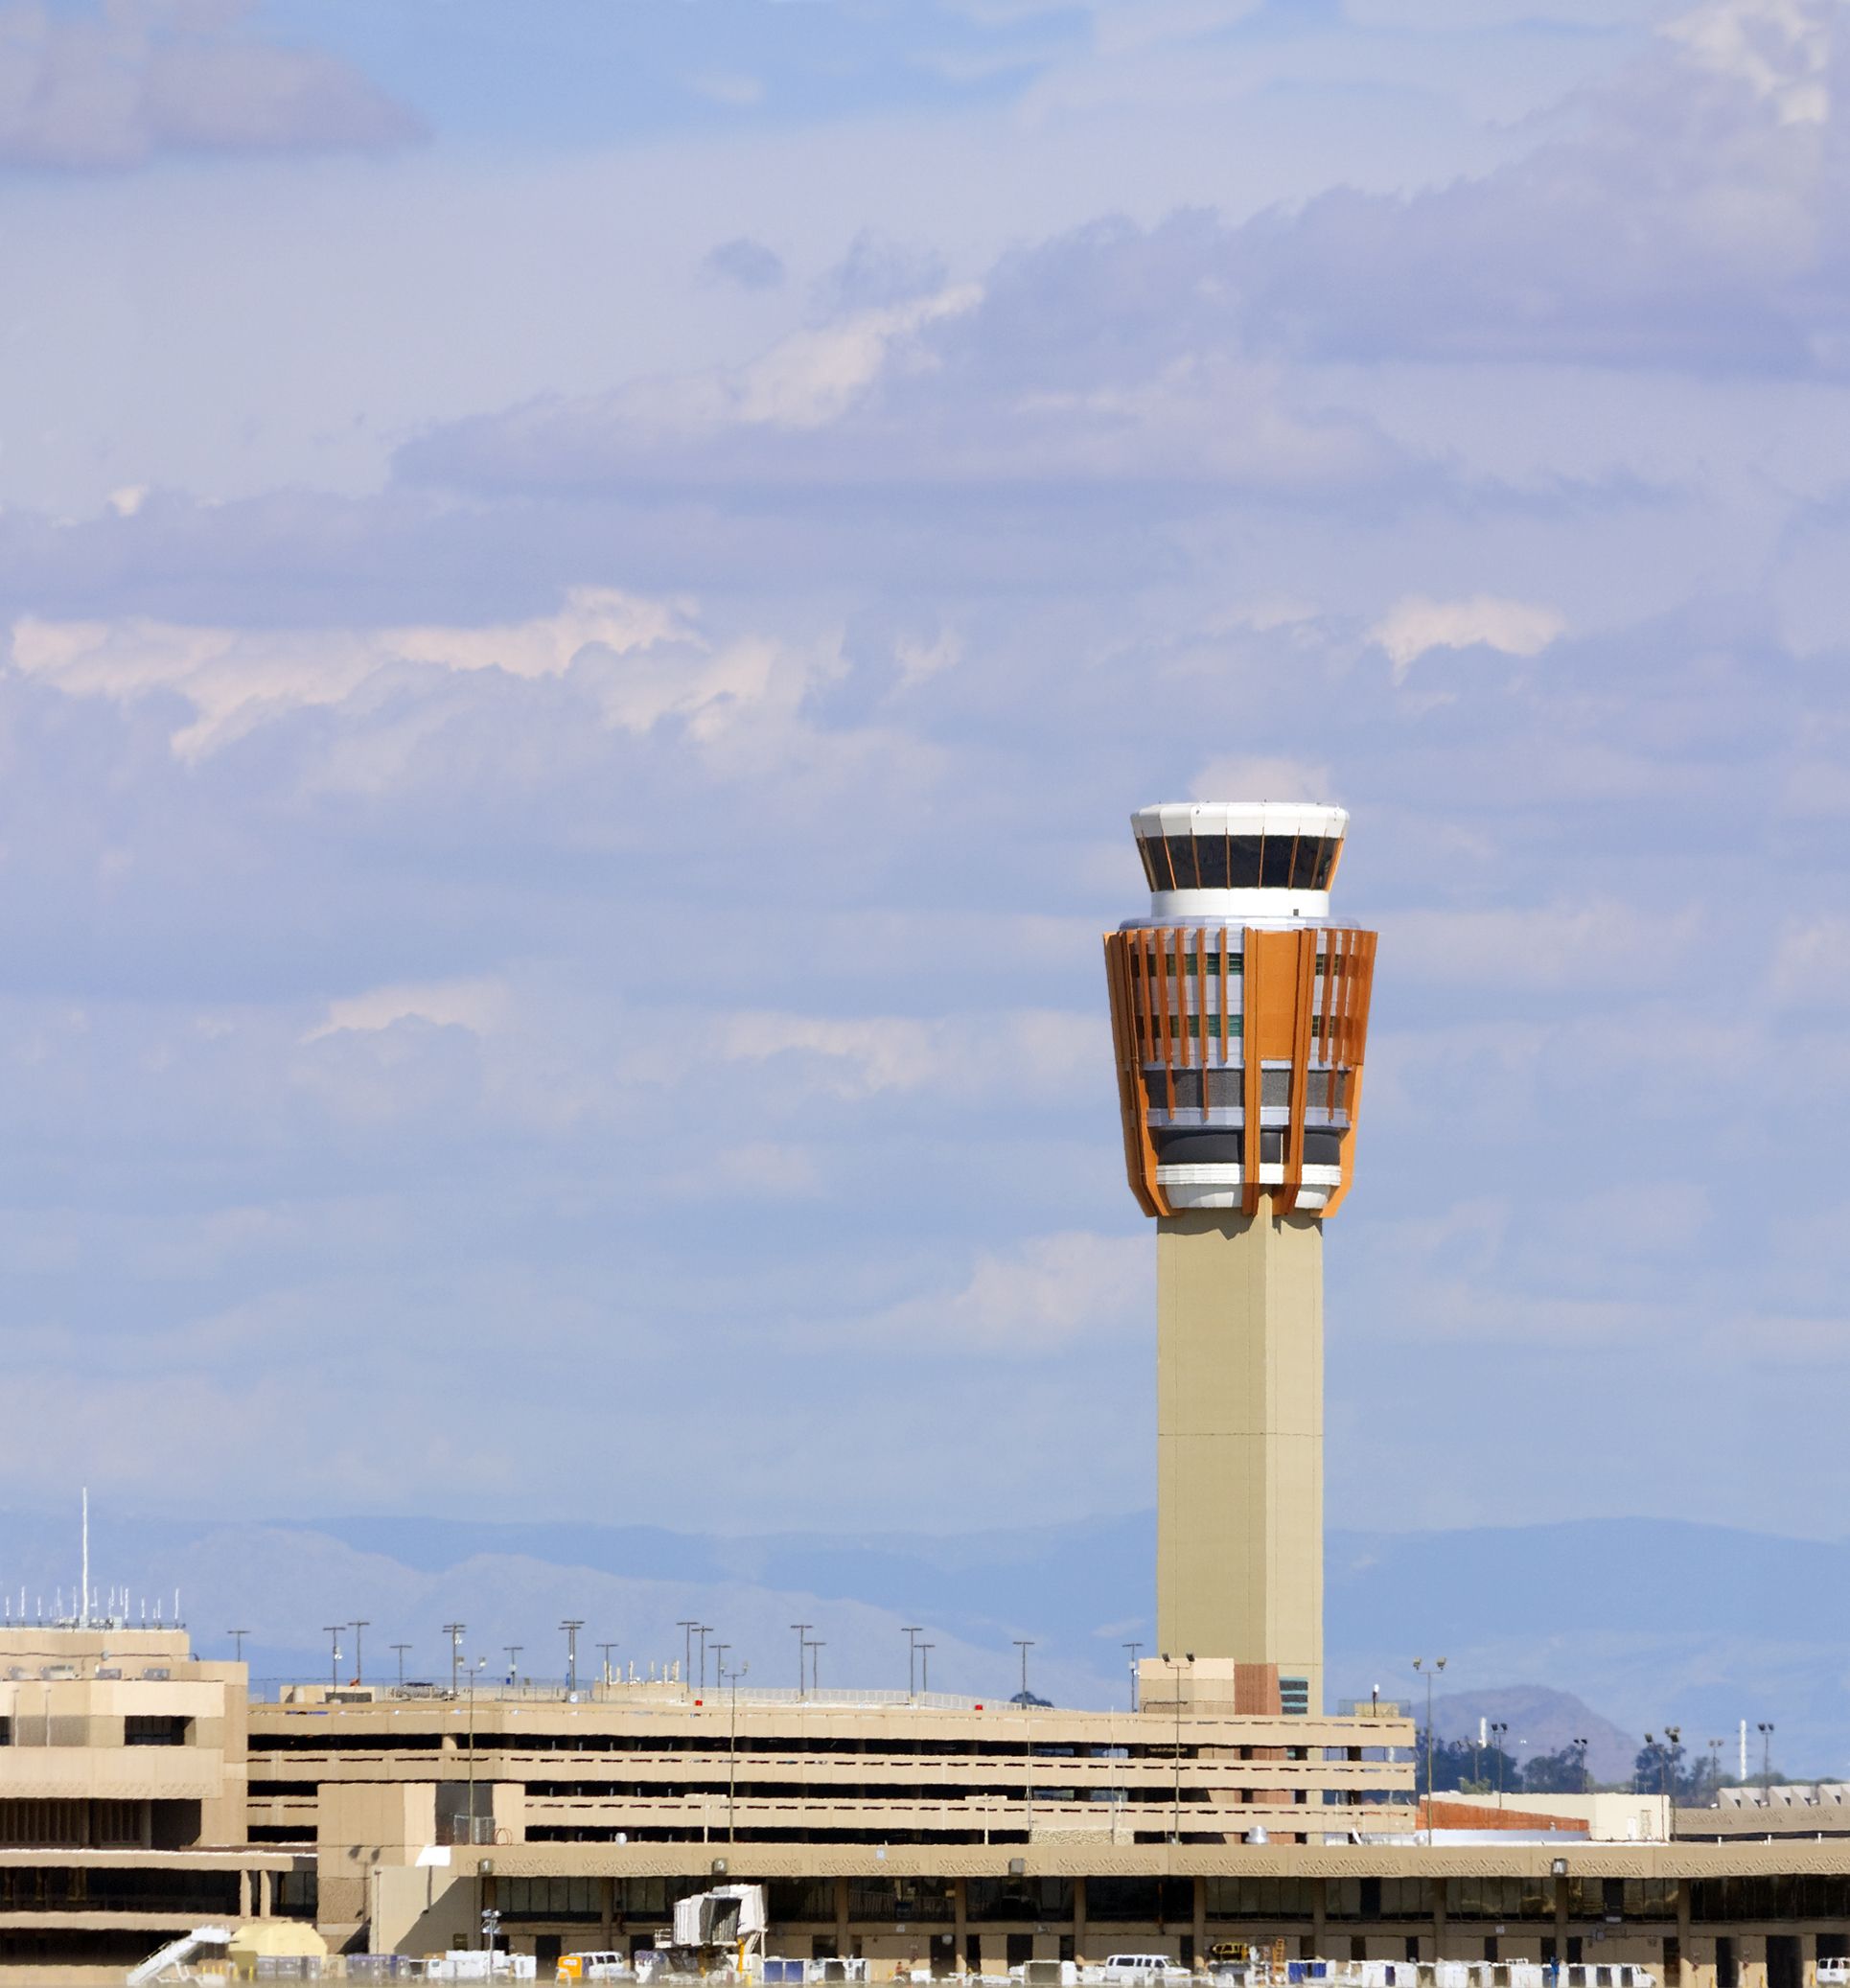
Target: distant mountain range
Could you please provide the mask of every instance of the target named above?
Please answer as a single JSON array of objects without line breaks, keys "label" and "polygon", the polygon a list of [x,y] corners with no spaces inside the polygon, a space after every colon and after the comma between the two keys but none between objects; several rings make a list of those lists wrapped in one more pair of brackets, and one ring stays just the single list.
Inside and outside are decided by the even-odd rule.
[{"label": "distant mountain range", "polygon": [[[1154,1516],[1147,1512],[1047,1527],[958,1535],[697,1535],[657,1527],[355,1516],[267,1523],[127,1517],[104,1511],[94,1523],[93,1581],[172,1600],[174,1587],[202,1652],[228,1652],[227,1629],[243,1627],[255,1676],[327,1676],[334,1667],[322,1625],[363,1617],[368,1672],[448,1676],[447,1620],[467,1621],[469,1656],[494,1675],[513,1661],[523,1674],[556,1676],[564,1670],[563,1618],[582,1617],[581,1665],[594,1668],[598,1641],[615,1639],[614,1660],[645,1668],[682,1655],[684,1619],[709,1624],[756,1682],[796,1683],[796,1622],[822,1639],[821,1682],[905,1685],[907,1623],[927,1625],[933,1687],[986,1695],[1019,1688],[1015,1636],[1030,1636],[1029,1682],[1056,1702],[1100,1704],[1127,1699],[1127,1642],[1150,1651]],[[1511,1718],[1513,1751],[1544,1751],[1585,1732],[1601,1777],[1624,1774],[1643,1731],[1675,1721],[1697,1748],[1720,1738],[1730,1768],[1739,1720],[1775,1722],[1775,1765],[1796,1773],[1850,1773],[1850,1547],[1664,1520],[1621,1520],[1399,1534],[1335,1532],[1328,1537],[1328,1690],[1332,1702],[1373,1688],[1424,1716],[1412,1656],[1447,1657],[1434,1721],[1442,1732],[1474,1730],[1479,1717]],[[0,1593],[46,1599],[74,1585],[78,1554],[74,1514],[0,1514]],[[350,1631],[339,1668],[353,1669]]]}]

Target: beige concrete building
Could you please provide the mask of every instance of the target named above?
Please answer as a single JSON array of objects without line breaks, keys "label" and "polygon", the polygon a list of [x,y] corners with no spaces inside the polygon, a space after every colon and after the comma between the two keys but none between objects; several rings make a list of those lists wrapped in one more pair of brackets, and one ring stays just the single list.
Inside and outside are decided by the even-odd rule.
[{"label": "beige concrete building", "polygon": [[177,1633],[141,1639],[49,1630],[0,1640],[12,1706],[0,1754],[8,1847],[0,1850],[0,1978],[102,1982],[193,1925],[292,1919],[338,1951],[427,1953],[478,1941],[483,1907],[501,1913],[501,1938],[536,1955],[650,1943],[680,1896],[725,1877],[767,1885],[774,1953],[866,1954],[879,1976],[910,1963],[947,1976],[1135,1948],[1197,1959],[1219,1940],[1284,1941],[1290,1953],[1376,1958],[1630,1959],[1665,1969],[1673,1988],[1801,1988],[1810,1961],[1850,1951],[1850,1837],[1816,1837],[1800,1806],[1761,1811],[1761,1840],[1686,1840],[1702,1819],[1747,1811],[1680,1813],[1674,1842],[1417,1839],[1407,1720],[1237,1714],[1238,1666],[1148,1664],[1137,1714],[832,1692],[806,1698],[656,1685],[449,1693],[305,1686],[246,1707],[242,1667],[194,1662]]},{"label": "beige concrete building", "polygon": [[0,1968],[42,1977],[48,1967],[119,1970],[201,1919],[313,1914],[315,1861],[311,1846],[254,1848],[247,1838],[246,1694],[243,1666],[196,1661],[184,1634],[172,1630],[22,1627],[0,1630]]}]

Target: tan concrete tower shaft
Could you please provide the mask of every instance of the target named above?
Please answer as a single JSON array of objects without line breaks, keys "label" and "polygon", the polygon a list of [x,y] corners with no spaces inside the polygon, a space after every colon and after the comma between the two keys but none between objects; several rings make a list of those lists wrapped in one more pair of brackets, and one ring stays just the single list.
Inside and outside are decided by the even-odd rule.
[{"label": "tan concrete tower shaft", "polygon": [[1308,1215],[1273,1214],[1269,1196],[1256,1215],[1219,1210],[1168,1214],[1158,1222],[1158,1648],[1275,1668],[1285,1708],[1322,1709],[1323,1342],[1321,1223]]}]

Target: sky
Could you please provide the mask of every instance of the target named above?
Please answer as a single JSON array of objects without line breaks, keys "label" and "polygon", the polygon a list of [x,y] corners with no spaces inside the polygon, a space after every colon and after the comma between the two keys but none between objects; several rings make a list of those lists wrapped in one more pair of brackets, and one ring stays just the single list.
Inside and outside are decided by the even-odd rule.
[{"label": "sky", "polygon": [[1127,814],[1184,797],[1332,799],[1353,811],[1335,912],[1381,934],[1355,1188],[1327,1235],[1330,1522],[1376,1530],[1676,1514],[1815,1537],[1844,1531],[1816,1467],[1840,1452],[1850,1354],[1850,1179],[1834,1128],[1849,1104],[1850,25],[1823,0],[0,0],[0,1352],[8,1376],[0,1501],[252,1516],[382,1512],[757,1530],[1020,1527],[1153,1502],[1153,1237],[1123,1184],[1098,935],[1145,908]]}]

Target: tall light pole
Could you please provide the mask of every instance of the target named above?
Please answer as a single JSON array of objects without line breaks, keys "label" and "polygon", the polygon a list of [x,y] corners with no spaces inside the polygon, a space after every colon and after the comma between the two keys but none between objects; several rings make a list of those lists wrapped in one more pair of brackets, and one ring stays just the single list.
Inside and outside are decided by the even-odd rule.
[{"label": "tall light pole", "polygon": [[[477,1676],[485,1664],[485,1657],[478,1657],[474,1667],[469,1672],[467,1761],[468,1841],[473,1846],[477,1842],[474,1791],[475,1781],[474,1715]],[[481,1874],[477,1865],[476,1878],[478,1902]]]},{"label": "tall light pole", "polygon": [[234,1642],[234,1661],[243,1663],[243,1641],[251,1631],[246,1628],[228,1629],[225,1632]]},{"label": "tall light pole", "polygon": [[1770,1738],[1775,1728],[1772,1722],[1757,1722],[1757,1729],[1763,1740],[1763,1805],[1770,1807]]},{"label": "tall light pole", "polygon": [[806,1679],[806,1667],[807,1632],[814,1625],[807,1623],[799,1623],[789,1626],[798,1635],[799,1649],[799,1669],[798,1681],[799,1699],[805,1695]]},{"label": "tall light pole", "polygon": [[525,1647],[519,1645],[503,1646],[509,1657],[508,1684],[513,1685],[518,1675],[518,1658]]},{"label": "tall light pole", "polygon": [[1426,1669],[1423,1658],[1413,1659],[1415,1673],[1423,1673],[1427,1686],[1426,1723],[1427,1782],[1426,1803],[1427,1813],[1428,1848],[1432,1846],[1435,1798],[1434,1776],[1433,1689],[1435,1676],[1445,1668],[1446,1659],[1443,1656],[1436,1659],[1431,1669]]},{"label": "tall light pole", "polygon": [[698,1618],[680,1619],[675,1626],[684,1629],[684,1656],[682,1680],[684,1687],[692,1682],[692,1634],[700,1627]]},{"label": "tall light pole", "polygon": [[1667,1725],[1664,1730],[1667,1747],[1664,1759],[1664,1790],[1666,1809],[1666,1839],[1674,1842],[1676,1829],[1675,1807],[1676,1792],[1675,1776],[1675,1750],[1680,1748],[1681,1731],[1678,1725]]},{"label": "tall light pole", "polygon": [[[730,1679],[730,1695],[728,1758],[728,1842],[730,1846],[735,1840],[736,1761],[737,1753],[737,1693],[739,1678],[750,1669],[748,1662],[733,1669]],[[721,1684],[726,1681],[722,1671]]]},{"label": "tall light pole", "polygon": [[407,1643],[400,1642],[390,1646],[397,1655],[398,1661],[398,1684],[402,1690],[405,1683],[405,1654],[413,1646]]},{"label": "tall light pole", "polygon": [[910,1699],[916,1696],[916,1639],[922,1632],[922,1626],[902,1626],[902,1632],[907,1636],[909,1645],[909,1670],[908,1696]]},{"label": "tall light pole", "polygon": [[1130,1680],[1130,1709],[1135,1713],[1139,1708],[1139,1689],[1138,1653],[1143,1646],[1142,1641],[1130,1641],[1122,1646],[1127,1651]]},{"label": "tall light pole", "polygon": [[597,1646],[602,1654],[603,1660],[602,1681],[607,1688],[612,1682],[611,1652],[621,1646],[616,1640],[599,1642]]},{"label": "tall light pole", "polygon": [[459,1621],[443,1625],[443,1631],[451,1639],[451,1697],[458,1695],[461,1661],[461,1638],[466,1632],[467,1625]]},{"label": "tall light pole", "polygon": [[582,1619],[566,1619],[558,1626],[567,1636],[567,1694],[575,1695],[577,1688],[576,1654],[576,1639],[578,1630],[585,1626]]},{"label": "tall light pole", "polygon": [[1583,1794],[1591,1792],[1590,1777],[1587,1767],[1587,1754],[1590,1743],[1589,1738],[1582,1736],[1574,1739],[1572,1744],[1579,1753],[1579,1765]]},{"label": "tall light pole", "polygon": [[731,1648],[729,1644],[716,1641],[713,1646],[714,1656],[715,1689],[724,1689],[725,1679],[724,1653]]},{"label": "tall light pole", "polygon": [[712,1626],[703,1624],[698,1626],[697,1632],[700,1638],[699,1674],[699,1684],[704,1691],[705,1683],[706,1653],[706,1638],[713,1633]]},{"label": "tall light pole", "polygon": [[1507,1756],[1504,1742],[1509,1728],[1507,1722],[1491,1722],[1490,1730],[1497,1755],[1497,1788],[1498,1809],[1501,1814],[1504,1805],[1505,1767]]},{"label": "tall light pole", "polygon": [[1035,1639],[1027,1639],[1017,1638],[1012,1640],[1021,1653],[1021,1689],[1024,1699],[1029,1696],[1028,1674],[1028,1650],[1034,1646]]},{"label": "tall light pole", "polygon": [[[1181,1677],[1179,1662],[1165,1652],[1161,1660],[1170,1668],[1171,1680],[1173,1729],[1173,1812],[1171,1842],[1179,1845],[1181,1838],[1181,1809],[1182,1805]],[[1194,1653],[1186,1653],[1182,1659],[1191,1668],[1195,1660]]]},{"label": "tall light pole", "polygon": [[811,1654],[811,1688],[820,1694],[820,1650],[825,1646],[825,1639],[811,1639],[807,1646]]},{"label": "tall light pole", "polygon": [[338,1636],[344,1625],[324,1626],[324,1632],[331,1634],[331,1689],[338,1689],[339,1680],[338,1676],[340,1653],[338,1643]]},{"label": "tall light pole", "polygon": [[1712,1804],[1719,1807],[1719,1794],[1722,1777],[1720,1766],[1720,1756],[1724,1741],[1721,1738],[1712,1738],[1708,1744],[1711,1756],[1710,1777]]},{"label": "tall light pole", "polygon": [[934,1643],[927,1641],[918,1644],[921,1671],[921,1692],[929,1696],[929,1653],[936,1647]]},{"label": "tall light pole", "polygon": [[368,1620],[358,1619],[352,1624],[355,1635],[355,1685],[363,1684],[363,1655],[362,1639],[363,1628],[370,1626]]}]

